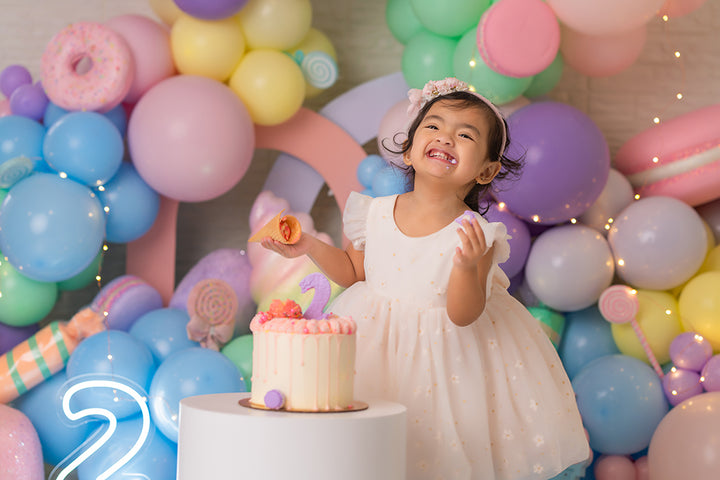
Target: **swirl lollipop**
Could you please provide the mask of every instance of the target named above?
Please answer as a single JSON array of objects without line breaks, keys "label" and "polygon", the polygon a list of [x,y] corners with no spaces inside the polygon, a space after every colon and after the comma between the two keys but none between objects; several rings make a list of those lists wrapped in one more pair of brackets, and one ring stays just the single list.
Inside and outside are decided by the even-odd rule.
[{"label": "swirl lollipop", "polygon": [[639,324],[636,319],[639,308],[639,302],[637,296],[637,291],[626,285],[612,285],[604,290],[600,296],[598,302],[598,306],[601,314],[608,322],[620,324],[626,323],[630,323],[644,350],[649,360],[659,377],[663,378],[664,375],[660,366]]},{"label": "swirl lollipop", "polygon": [[190,292],[187,303],[187,309],[190,319],[187,325],[187,331],[189,339],[199,342],[201,346],[217,351],[233,337],[235,317],[238,307],[238,302],[236,293],[228,283],[219,279],[208,279],[197,283]]},{"label": "swirl lollipop", "polygon": [[0,164],[0,188],[9,188],[32,173],[34,166],[32,160],[25,156],[19,156],[8,160]]},{"label": "swirl lollipop", "polygon": [[309,84],[317,88],[322,89],[328,88],[334,84],[338,77],[338,68],[334,59],[328,54],[322,51],[312,51],[303,56],[300,66],[306,80]]}]

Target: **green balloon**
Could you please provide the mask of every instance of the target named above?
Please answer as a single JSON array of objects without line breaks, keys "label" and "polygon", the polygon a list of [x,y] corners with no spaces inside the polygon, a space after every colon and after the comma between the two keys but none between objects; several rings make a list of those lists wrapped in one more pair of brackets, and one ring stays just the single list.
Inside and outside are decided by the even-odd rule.
[{"label": "green balloon", "polygon": [[534,317],[540,322],[542,328],[548,336],[557,350],[565,325],[565,318],[563,314],[543,306],[538,306],[536,307],[528,307],[528,309],[532,315]]},{"label": "green balloon", "polygon": [[422,29],[409,39],[403,51],[402,58],[402,70],[406,83],[412,88],[422,88],[429,80],[440,80],[453,76],[453,69],[452,58],[459,39],[442,36]]},{"label": "green balloon", "polygon": [[564,61],[560,52],[546,69],[534,76],[532,82],[524,92],[524,96],[531,98],[539,97],[551,91],[558,83],[562,75],[564,67]]},{"label": "green balloon", "polygon": [[423,27],[415,15],[410,4],[410,0],[388,0],[386,6],[386,21],[391,34],[402,44],[406,44],[409,39]]},{"label": "green balloon", "polygon": [[0,322],[13,327],[23,327],[37,323],[50,313],[56,303],[58,295],[58,290],[56,282],[42,282],[31,279],[20,273],[10,262],[3,260],[0,265]]},{"label": "green balloon", "polygon": [[497,73],[485,64],[478,50],[475,29],[465,33],[459,41],[453,57],[454,75],[471,86],[479,93],[495,104],[500,105],[507,103],[522,95],[532,81],[533,76],[520,78],[510,77]]},{"label": "green balloon", "polygon": [[103,252],[102,249],[88,267],[78,274],[70,278],[57,283],[58,289],[62,291],[72,291],[81,289],[93,282],[100,271],[100,267],[103,259]]},{"label": "green balloon", "polygon": [[8,193],[8,190],[6,189],[0,189],[0,203],[1,205]]},{"label": "green balloon", "polygon": [[421,24],[428,30],[437,34],[452,37],[459,37],[470,29],[476,28],[482,15],[489,6],[490,0],[444,0],[440,2],[436,0],[410,0],[413,11]]},{"label": "green balloon", "polygon": [[251,389],[252,363],[253,343],[253,338],[252,334],[247,334],[235,338],[221,349],[221,353],[231,360],[240,371],[248,391],[252,390]]}]

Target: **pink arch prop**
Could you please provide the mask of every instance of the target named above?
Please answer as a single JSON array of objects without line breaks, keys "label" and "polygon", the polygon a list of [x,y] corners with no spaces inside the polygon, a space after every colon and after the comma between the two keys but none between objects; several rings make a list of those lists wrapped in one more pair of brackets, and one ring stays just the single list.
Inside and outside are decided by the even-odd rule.
[{"label": "pink arch prop", "polygon": [[[362,191],[363,187],[358,182],[356,174],[357,166],[367,155],[361,146],[344,130],[330,120],[308,109],[302,108],[290,120],[279,125],[269,127],[255,126],[255,147],[282,151],[302,160],[315,169],[326,181],[342,212],[350,191]],[[175,282],[176,232],[179,202],[162,196],[157,219],[150,230],[141,238],[127,244],[126,272],[142,278],[159,291],[166,306],[173,295]]]}]

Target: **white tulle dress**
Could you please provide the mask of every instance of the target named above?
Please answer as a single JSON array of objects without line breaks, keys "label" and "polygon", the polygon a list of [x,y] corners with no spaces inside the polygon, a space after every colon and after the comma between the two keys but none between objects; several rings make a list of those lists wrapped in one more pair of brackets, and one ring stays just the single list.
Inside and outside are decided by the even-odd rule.
[{"label": "white tulle dress", "polygon": [[408,410],[408,480],[442,479],[473,480],[552,478],[569,466],[585,461],[590,453],[571,385],[554,348],[534,317],[506,291],[510,281],[497,265],[509,257],[506,227],[500,223],[489,223],[476,213],[489,244],[495,244],[495,261],[488,280],[488,299],[485,311],[470,327],[454,326],[446,312],[447,287],[455,248],[460,243],[455,222],[426,237],[407,237],[396,226],[393,215],[396,196],[373,198],[354,193],[349,196],[344,213],[344,232],[356,249],[365,250],[365,281],[352,285],[337,298],[329,309],[338,315],[352,315],[358,325],[355,398],[362,400],[383,399],[404,403]]}]

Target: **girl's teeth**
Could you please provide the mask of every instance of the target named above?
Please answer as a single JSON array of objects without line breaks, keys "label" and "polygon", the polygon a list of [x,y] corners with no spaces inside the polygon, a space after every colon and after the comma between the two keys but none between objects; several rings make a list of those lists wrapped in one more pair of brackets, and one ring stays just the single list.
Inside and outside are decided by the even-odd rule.
[{"label": "girl's teeth", "polygon": [[450,160],[450,163],[454,165],[457,164],[457,160],[453,158],[453,159]]}]

